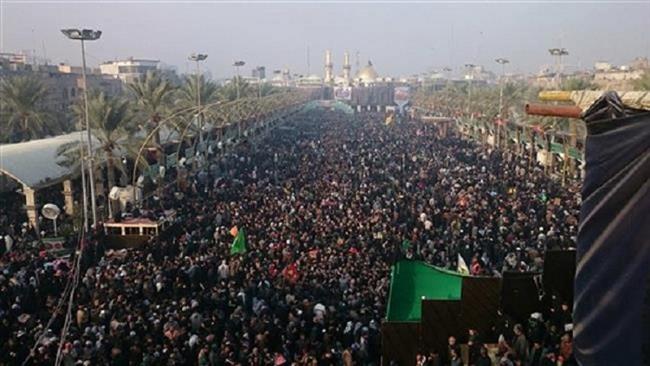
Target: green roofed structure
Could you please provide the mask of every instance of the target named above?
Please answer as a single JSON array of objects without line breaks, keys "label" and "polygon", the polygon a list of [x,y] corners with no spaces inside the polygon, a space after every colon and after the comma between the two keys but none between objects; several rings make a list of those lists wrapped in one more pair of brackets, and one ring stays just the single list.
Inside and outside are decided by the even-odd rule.
[{"label": "green roofed structure", "polygon": [[421,304],[422,300],[461,300],[463,276],[454,272],[448,271],[417,261],[402,260],[396,263],[392,269],[391,281],[386,320],[398,322],[417,322],[421,320]]}]

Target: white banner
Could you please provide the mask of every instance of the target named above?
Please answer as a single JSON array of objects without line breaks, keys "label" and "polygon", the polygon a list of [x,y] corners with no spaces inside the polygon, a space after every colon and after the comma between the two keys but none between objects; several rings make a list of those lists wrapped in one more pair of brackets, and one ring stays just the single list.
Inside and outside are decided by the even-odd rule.
[{"label": "white banner", "polygon": [[409,103],[410,99],[410,88],[407,86],[403,87],[395,87],[394,92],[394,101],[397,106],[402,110],[404,106]]},{"label": "white banner", "polygon": [[339,100],[351,100],[352,98],[352,88],[350,87],[336,87],[333,89],[334,93],[334,99]]}]

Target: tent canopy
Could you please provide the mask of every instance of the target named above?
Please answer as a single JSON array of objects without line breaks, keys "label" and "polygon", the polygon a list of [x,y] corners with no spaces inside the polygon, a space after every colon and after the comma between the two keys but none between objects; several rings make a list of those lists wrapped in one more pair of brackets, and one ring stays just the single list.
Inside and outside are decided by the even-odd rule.
[{"label": "tent canopy", "polygon": [[421,306],[422,300],[460,300],[461,298],[463,276],[453,272],[443,270],[418,261],[403,260],[396,263],[393,267],[387,311],[387,321],[421,321]]},{"label": "tent canopy", "polygon": [[57,154],[57,149],[63,145],[72,142],[79,141],[80,135],[80,131],[62,135],[54,137],[12,144],[0,145],[0,173],[5,174],[20,183],[34,189],[43,188],[60,182],[71,176],[73,172],[70,168],[62,166],[56,163],[60,160]]}]

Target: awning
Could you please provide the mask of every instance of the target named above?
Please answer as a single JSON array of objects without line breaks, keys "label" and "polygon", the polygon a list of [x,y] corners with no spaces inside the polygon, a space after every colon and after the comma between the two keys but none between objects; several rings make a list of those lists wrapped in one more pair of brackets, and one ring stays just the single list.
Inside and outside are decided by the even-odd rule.
[{"label": "awning", "polygon": [[72,168],[65,167],[58,164],[62,159],[57,156],[57,149],[63,145],[72,142],[79,141],[81,133],[86,137],[85,132],[74,132],[54,137],[12,144],[0,145],[0,173],[5,174],[20,183],[34,189],[42,188],[56,184],[68,178],[74,174]]}]

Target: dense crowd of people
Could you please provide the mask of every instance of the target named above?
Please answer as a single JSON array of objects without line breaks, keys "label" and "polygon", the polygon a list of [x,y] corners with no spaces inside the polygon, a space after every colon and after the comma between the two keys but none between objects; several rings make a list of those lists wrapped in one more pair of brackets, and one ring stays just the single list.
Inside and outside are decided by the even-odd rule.
[{"label": "dense crowd of people", "polygon": [[[176,234],[151,239],[143,248],[104,254],[104,237],[99,233],[87,241],[72,308],[58,306],[74,260],[60,261],[25,249],[35,237],[27,231],[11,233],[12,244],[0,263],[0,364],[53,365],[68,310],[72,317],[60,353],[64,364],[111,365],[380,365],[380,325],[385,313],[391,263],[400,258],[417,259],[455,271],[459,252],[475,275],[498,275],[503,271],[541,271],[543,251],[574,246],[579,206],[578,185],[562,187],[525,158],[498,151],[454,135],[439,137],[436,127],[412,121],[387,125],[375,114],[352,116],[328,111],[313,111],[292,117],[282,125],[244,143],[210,163],[181,189],[171,185],[147,205],[176,210]],[[510,324],[501,332],[500,353],[506,365],[548,365],[542,360],[567,356],[564,330],[547,331],[564,323],[542,322],[542,330],[533,336],[529,328]],[[231,255],[232,227],[246,231],[246,253]],[[456,365],[457,351],[450,345],[450,357],[443,357],[444,364]],[[479,361],[487,351],[474,347]]]}]

